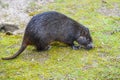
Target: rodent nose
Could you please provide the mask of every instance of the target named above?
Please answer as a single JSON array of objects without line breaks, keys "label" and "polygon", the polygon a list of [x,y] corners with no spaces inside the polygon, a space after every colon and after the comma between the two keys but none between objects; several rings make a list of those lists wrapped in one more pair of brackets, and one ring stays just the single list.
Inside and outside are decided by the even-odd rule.
[{"label": "rodent nose", "polygon": [[94,48],[93,44],[91,43],[87,45],[86,49],[89,49],[87,50]]},{"label": "rodent nose", "polygon": [[88,47],[90,48],[94,48],[94,46],[92,45],[90,46]]},{"label": "rodent nose", "polygon": [[88,49],[89,50],[93,48],[94,47],[90,46],[85,49]]}]

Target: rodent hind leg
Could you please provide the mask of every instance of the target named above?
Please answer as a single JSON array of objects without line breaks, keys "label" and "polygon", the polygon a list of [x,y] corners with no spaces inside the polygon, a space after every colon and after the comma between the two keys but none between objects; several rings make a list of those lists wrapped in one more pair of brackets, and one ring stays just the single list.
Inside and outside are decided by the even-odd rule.
[{"label": "rodent hind leg", "polygon": [[44,45],[40,45],[36,47],[36,50],[39,51],[45,51],[50,49],[52,47],[50,45],[46,45],[42,46]]}]

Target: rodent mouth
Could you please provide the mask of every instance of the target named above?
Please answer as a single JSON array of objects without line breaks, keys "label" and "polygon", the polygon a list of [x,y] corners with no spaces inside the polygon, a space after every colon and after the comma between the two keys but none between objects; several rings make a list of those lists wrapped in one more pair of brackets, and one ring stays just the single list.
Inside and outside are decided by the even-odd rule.
[{"label": "rodent mouth", "polygon": [[85,47],[86,50],[90,50],[94,48],[92,47]]},{"label": "rodent mouth", "polygon": [[88,44],[86,47],[85,45],[85,49],[89,50],[94,48],[94,47],[93,43]]}]

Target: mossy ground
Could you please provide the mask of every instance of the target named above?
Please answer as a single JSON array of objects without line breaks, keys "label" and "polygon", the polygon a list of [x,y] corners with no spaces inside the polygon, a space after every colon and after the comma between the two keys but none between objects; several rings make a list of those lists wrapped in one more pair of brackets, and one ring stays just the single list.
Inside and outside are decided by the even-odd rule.
[{"label": "mossy ground", "polygon": [[[73,50],[69,47],[63,44],[59,43],[52,44],[52,48],[50,50],[41,52],[36,52],[33,47],[29,46],[20,56],[13,60],[3,61],[5,60],[0,60],[0,80],[119,80],[120,78],[120,32],[115,32],[114,34],[110,34],[115,31],[113,30],[119,29],[120,25],[120,17],[114,16],[108,16],[103,14],[97,11],[103,6],[104,6],[108,8],[114,8],[114,4],[118,5],[120,10],[120,0],[109,0],[106,2],[102,2],[102,0],[57,0],[53,3],[47,4],[44,6],[39,6],[40,9],[36,11],[30,13],[30,15],[32,15],[46,11],[52,11],[50,10],[58,11],[65,14],[70,17],[83,24],[89,28],[94,42],[95,48],[89,51],[83,49],[77,50]],[[8,36],[2,33],[0,33],[0,58],[14,54],[19,48],[22,41],[22,36],[20,35],[16,35]],[[32,6],[33,7],[36,5]]]}]

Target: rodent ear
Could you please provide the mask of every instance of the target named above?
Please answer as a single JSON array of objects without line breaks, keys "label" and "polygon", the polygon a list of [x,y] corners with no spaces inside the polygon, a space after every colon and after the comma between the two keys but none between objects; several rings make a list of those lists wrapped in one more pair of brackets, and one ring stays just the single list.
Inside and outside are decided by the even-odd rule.
[{"label": "rodent ear", "polygon": [[87,35],[89,33],[89,29],[87,28],[86,27],[85,35]]},{"label": "rodent ear", "polygon": [[85,31],[84,34],[87,35],[88,33],[88,31]]}]

